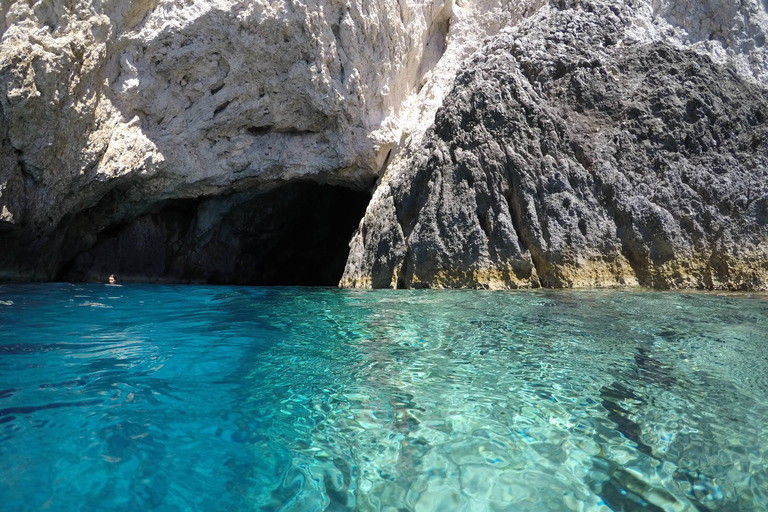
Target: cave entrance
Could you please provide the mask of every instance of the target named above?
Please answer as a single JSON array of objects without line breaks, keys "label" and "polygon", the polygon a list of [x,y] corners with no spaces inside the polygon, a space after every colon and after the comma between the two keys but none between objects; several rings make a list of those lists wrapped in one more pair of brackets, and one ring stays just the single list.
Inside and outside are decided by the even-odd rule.
[{"label": "cave entrance", "polygon": [[[344,187],[318,184],[313,182],[299,182],[284,186],[256,197],[251,201],[254,205],[234,214],[232,226],[239,238],[239,258],[235,266],[235,274],[231,280],[225,278],[220,281],[261,285],[336,286],[341,279],[349,252],[349,242],[363,215],[370,200],[370,194],[366,192],[361,193]],[[221,276],[212,275],[208,282],[217,282]]]},{"label": "cave entrance", "polygon": [[[131,221],[112,225],[91,236],[96,242],[71,260],[57,278],[69,281],[102,281],[112,272],[124,281],[258,285],[336,286],[342,276],[349,250],[348,244],[370,200],[370,194],[343,187],[307,182],[294,182],[259,193],[241,193],[228,196],[171,200],[155,205]],[[69,237],[86,238],[79,228],[69,233]],[[89,222],[79,222],[79,226],[89,226]],[[89,213],[94,219],[99,211]]]}]

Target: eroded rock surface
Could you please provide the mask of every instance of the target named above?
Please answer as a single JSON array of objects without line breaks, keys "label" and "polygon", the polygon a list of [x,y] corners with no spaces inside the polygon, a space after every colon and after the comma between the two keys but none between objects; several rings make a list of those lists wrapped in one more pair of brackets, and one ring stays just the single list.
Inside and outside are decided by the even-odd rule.
[{"label": "eroded rock surface", "polygon": [[5,278],[59,278],[75,257],[91,250],[103,231],[126,225],[161,208],[166,201],[249,193],[256,197],[258,192],[298,181],[343,186],[358,191],[369,191],[401,132],[400,115],[407,98],[417,94],[445,49],[453,2],[391,0],[361,4],[328,0],[231,1],[113,0],[105,2],[57,1],[3,3],[0,61],[0,275]]},{"label": "eroded rock surface", "polygon": [[420,148],[387,171],[354,238],[342,285],[384,287],[487,287],[491,288],[638,285],[663,288],[767,289],[768,281],[768,90],[759,82],[695,49],[661,37],[637,38],[639,10],[630,3],[583,2],[575,5],[556,4],[493,38],[461,71]]},{"label": "eroded rock surface", "polygon": [[[6,1],[0,9],[0,279],[103,279],[113,271],[130,279],[273,283],[265,267],[284,237],[299,236],[292,212],[306,212],[299,200],[320,206],[339,227],[359,221],[358,203],[380,182],[352,247],[343,284],[354,286],[515,286],[637,283],[653,285],[750,287],[763,284],[761,234],[750,219],[762,219],[762,103],[754,99],[768,79],[765,44],[768,16],[764,0],[709,2],[701,0],[641,0],[623,3],[532,0],[384,0],[376,3],[335,0],[53,0],[49,2]],[[619,225],[624,211],[654,211],[682,231],[655,231],[651,224],[633,244]],[[594,184],[532,195],[532,183],[552,174],[593,176]],[[627,130],[674,130],[679,124],[694,146],[667,147],[652,134],[641,140]],[[554,210],[555,195],[568,192],[578,199],[561,210],[604,212],[583,218],[588,231]],[[603,167],[617,170],[616,194],[635,193],[612,202],[598,178]],[[508,148],[521,158],[518,184],[483,164],[509,166]],[[652,180],[647,169],[659,158],[682,176]],[[687,218],[669,201],[687,201],[685,184],[700,197]],[[721,271],[706,271],[701,250],[714,250],[713,235],[726,250],[711,253]],[[649,248],[647,237],[674,240],[672,253]],[[336,186],[351,191],[331,216],[327,201],[337,197]],[[309,242],[310,254],[337,254],[338,247],[321,250]],[[492,126],[500,108],[509,127]],[[285,222],[269,217],[278,201]],[[436,179],[459,171],[472,179]],[[323,228],[334,241],[351,235]],[[534,134],[529,116],[547,125]],[[704,105],[680,114],[690,99]],[[522,107],[536,110],[524,120],[516,113]],[[530,142],[541,145],[536,152],[516,145]],[[297,189],[329,196],[311,199]],[[513,104],[497,94],[516,93]],[[606,133],[629,139],[618,145]],[[621,202],[635,196],[632,208]],[[606,97],[585,100],[580,94]]]},{"label": "eroded rock surface", "polygon": [[[262,198],[261,192],[300,181],[369,192],[383,168],[408,140],[419,138],[431,122],[461,62],[480,46],[484,37],[534,12],[544,1],[385,0],[378,2],[352,2],[340,0],[107,0],[53,0],[49,2],[3,2],[0,24],[3,33],[0,55],[0,279],[66,279],[75,259],[83,262],[105,253],[94,244],[123,228],[153,239],[161,227],[148,224],[169,201],[204,200],[239,194]],[[123,244],[118,260],[103,263],[114,272],[133,271],[119,263],[144,249]],[[183,244],[201,243],[191,232]],[[235,200],[221,199],[217,205],[238,204]],[[213,262],[218,250],[212,247],[208,259]],[[211,280],[219,269],[209,268]]]}]

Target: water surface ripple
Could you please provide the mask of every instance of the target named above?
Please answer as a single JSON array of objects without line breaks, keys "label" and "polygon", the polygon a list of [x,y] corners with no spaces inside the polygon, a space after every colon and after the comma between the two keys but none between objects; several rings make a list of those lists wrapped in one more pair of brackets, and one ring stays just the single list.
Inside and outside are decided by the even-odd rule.
[{"label": "water surface ripple", "polygon": [[180,286],[36,284],[0,286],[0,510],[241,511],[515,511],[765,511],[768,504],[768,302],[764,297],[609,291],[476,292],[472,291],[365,291],[326,289]]}]

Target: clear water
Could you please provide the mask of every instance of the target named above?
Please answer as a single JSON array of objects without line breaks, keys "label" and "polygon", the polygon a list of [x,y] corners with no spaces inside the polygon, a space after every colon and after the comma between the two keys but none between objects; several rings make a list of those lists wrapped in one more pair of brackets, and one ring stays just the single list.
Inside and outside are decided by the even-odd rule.
[{"label": "clear water", "polygon": [[696,294],[604,292],[353,291],[329,289],[49,284],[0,286],[0,510],[402,511],[764,511],[768,505],[768,299]]}]

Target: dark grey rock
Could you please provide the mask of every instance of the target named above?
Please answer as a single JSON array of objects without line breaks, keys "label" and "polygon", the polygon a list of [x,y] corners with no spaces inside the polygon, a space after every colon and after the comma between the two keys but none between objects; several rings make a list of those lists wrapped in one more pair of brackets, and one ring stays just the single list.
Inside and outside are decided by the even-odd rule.
[{"label": "dark grey rock", "polygon": [[93,207],[65,220],[51,238],[28,236],[26,231],[0,232],[0,241],[7,244],[0,254],[0,267],[9,274],[0,274],[0,279],[19,280],[10,271],[20,272],[22,279],[105,282],[110,274],[116,274],[119,281],[270,285],[336,285],[343,271],[348,251],[347,244],[370,198],[368,193],[306,181],[293,181],[269,190],[226,195],[167,200],[145,205],[136,213],[137,203],[130,200],[130,192],[114,190]]},{"label": "dark grey rock", "polygon": [[386,174],[353,241],[342,286],[406,287],[489,287],[493,288],[634,285],[661,288],[768,289],[768,91],[695,51],[659,42],[633,45],[624,32],[632,13],[630,4],[586,3],[549,10],[490,40],[459,74],[422,146],[406,165]]}]

